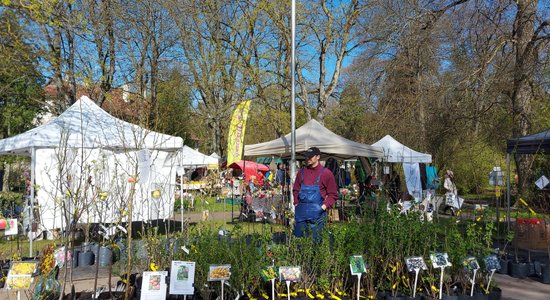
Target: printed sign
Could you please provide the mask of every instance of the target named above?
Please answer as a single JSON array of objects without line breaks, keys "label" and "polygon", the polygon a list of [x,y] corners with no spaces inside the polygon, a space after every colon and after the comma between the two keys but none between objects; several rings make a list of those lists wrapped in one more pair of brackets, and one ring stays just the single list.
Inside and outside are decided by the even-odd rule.
[{"label": "printed sign", "polygon": [[172,261],[171,267],[170,280],[170,286],[169,293],[175,295],[191,295],[194,293],[194,289],[193,284],[194,284],[195,268],[195,262],[177,261]]},{"label": "printed sign", "polygon": [[546,176],[542,175],[535,183],[538,188],[542,190],[544,188],[550,183],[549,179]]},{"label": "printed sign", "polygon": [[231,265],[227,264],[229,265],[210,265],[209,268],[208,277],[207,281],[214,281],[229,280],[231,274],[230,269],[231,269]]},{"label": "printed sign", "polygon": [[406,265],[409,272],[415,272],[421,270],[427,270],[427,266],[423,258],[424,257],[406,257],[405,260]]},{"label": "printed sign", "polygon": [[279,278],[281,282],[288,281],[295,282],[300,281],[301,277],[301,268],[298,266],[284,266],[280,267],[279,268]]},{"label": "printed sign", "polygon": [[28,261],[20,262],[22,261],[17,261],[12,263],[8,275],[6,283],[7,289],[29,289],[33,281],[32,275],[35,271],[37,266],[37,261]]},{"label": "printed sign", "polygon": [[364,260],[364,258],[360,255],[353,255],[355,256],[350,256],[350,270],[352,275],[361,275],[361,274],[366,272],[366,266]]},{"label": "printed sign", "polygon": [[485,267],[487,271],[494,271],[502,269],[499,261],[496,255],[489,255],[485,257],[484,260]]},{"label": "printed sign", "polygon": [[7,219],[7,226],[4,232],[4,235],[8,236],[9,235],[17,235],[18,233],[18,226],[17,219]]},{"label": "printed sign", "polygon": [[165,280],[168,273],[167,271],[160,271],[156,272],[143,272],[141,292],[141,299],[162,300],[166,299],[167,285]]},{"label": "printed sign", "polygon": [[273,279],[277,279],[278,275],[277,268],[273,266],[266,266],[268,267],[263,267],[260,271],[262,277],[265,281],[269,281]]},{"label": "printed sign", "polygon": [[472,256],[470,256],[463,259],[463,265],[465,270],[468,271],[472,272],[472,271],[480,269],[479,268],[479,264],[476,258]]},{"label": "printed sign", "polygon": [[449,260],[448,255],[446,252],[440,252],[438,253],[434,253],[430,254],[430,258],[432,262],[433,267],[436,268],[442,268],[452,266],[452,265]]}]

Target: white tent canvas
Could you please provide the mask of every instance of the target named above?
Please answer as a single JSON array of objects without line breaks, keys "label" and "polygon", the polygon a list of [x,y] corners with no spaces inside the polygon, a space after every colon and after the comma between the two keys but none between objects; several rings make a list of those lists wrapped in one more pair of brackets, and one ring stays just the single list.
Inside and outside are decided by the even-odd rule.
[{"label": "white tent canvas", "polygon": [[182,149],[181,154],[181,158],[180,165],[184,167],[195,166],[199,166],[218,165],[218,159],[214,157],[206,155],[185,145]]},{"label": "white tent canvas", "polygon": [[372,145],[374,146],[383,148],[384,152],[384,157],[385,161],[395,163],[401,163],[405,162],[410,163],[432,163],[432,156],[429,154],[422,153],[414,150],[402,144],[389,135],[387,135]]},{"label": "white tent canvas", "polygon": [[[63,113],[48,123],[16,136],[0,140],[0,154],[31,155],[31,171],[36,189],[35,201],[38,205],[41,229],[63,228],[71,221],[84,222],[103,222],[108,223],[127,220],[127,202],[130,192],[129,178],[137,178],[136,190],[133,203],[133,221],[167,218],[171,215],[173,204],[173,185],[177,153],[184,146],[181,138],[154,132],[123,121],[112,116],[103,110],[87,97],[83,96]],[[71,220],[75,212],[83,214],[78,220]],[[151,193],[157,189],[160,193]]]},{"label": "white tent canvas", "polygon": [[422,199],[422,187],[420,174],[419,163],[431,163],[432,159],[431,155],[416,151],[402,144],[389,135],[387,135],[375,143],[374,142],[373,146],[383,147],[384,151],[384,157],[385,161],[393,163],[403,163],[403,167],[405,176],[405,181],[409,194],[413,195],[418,202]]},{"label": "white tent canvas", "polygon": [[[317,121],[313,119],[308,122],[296,130],[296,152],[300,153],[305,151],[309,148],[314,146],[319,148],[323,154],[337,158],[344,159],[361,156],[368,157],[383,157],[383,152],[382,148],[377,147],[352,141],[336,134],[326,128]],[[289,133],[283,137],[267,142],[249,145],[245,145],[244,152],[244,156],[266,156],[277,155],[283,157],[287,157],[291,155],[291,134]]]}]

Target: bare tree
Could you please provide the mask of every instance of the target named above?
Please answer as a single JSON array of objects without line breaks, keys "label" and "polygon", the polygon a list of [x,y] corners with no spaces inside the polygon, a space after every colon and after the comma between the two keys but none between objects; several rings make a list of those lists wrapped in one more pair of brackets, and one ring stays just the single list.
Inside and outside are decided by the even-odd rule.
[{"label": "bare tree", "polygon": [[[538,19],[537,12],[538,1],[534,0],[516,0],[517,9],[513,31],[513,35],[515,48],[515,59],[513,83],[513,91],[511,96],[513,125],[512,136],[516,137],[529,134],[532,126],[531,122],[534,93],[534,79],[538,64],[540,51],[545,47],[547,47],[550,40],[550,20]],[[528,177],[529,164],[527,156],[522,155],[516,155],[515,158],[519,179],[519,189],[522,190]]]}]

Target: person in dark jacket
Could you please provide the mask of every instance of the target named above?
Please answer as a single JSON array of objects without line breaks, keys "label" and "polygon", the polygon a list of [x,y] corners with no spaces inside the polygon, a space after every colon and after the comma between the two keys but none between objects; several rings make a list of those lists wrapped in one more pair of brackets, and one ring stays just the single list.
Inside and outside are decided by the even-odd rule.
[{"label": "person in dark jacket", "polygon": [[307,232],[311,233],[316,241],[320,239],[322,230],[326,219],[326,210],[332,207],[338,197],[337,186],[333,174],[319,163],[321,152],[317,147],[311,147],[302,154],[306,160],[306,166],[301,168],[298,172],[293,186],[293,190],[295,210],[295,220],[294,235],[301,238]]}]

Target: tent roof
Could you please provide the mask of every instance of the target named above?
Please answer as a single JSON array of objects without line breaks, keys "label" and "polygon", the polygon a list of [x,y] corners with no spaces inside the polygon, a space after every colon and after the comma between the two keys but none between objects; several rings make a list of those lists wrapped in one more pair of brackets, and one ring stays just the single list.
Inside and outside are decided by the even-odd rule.
[{"label": "tent roof", "polygon": [[182,158],[181,162],[181,166],[197,166],[218,165],[218,159],[211,156],[206,155],[185,145],[184,145],[181,152]]},{"label": "tent roof", "polygon": [[400,162],[423,163],[432,163],[432,155],[418,152],[402,144],[389,135],[387,135],[372,145],[375,146],[384,148],[384,157],[387,162]]},{"label": "tent roof", "polygon": [[[313,119],[308,122],[296,130],[296,153],[305,152],[309,148],[315,146],[319,148],[324,156],[329,156],[342,159],[361,156],[372,157],[383,157],[383,149],[352,141],[336,134],[326,128],[317,121]],[[291,154],[291,134],[289,133],[283,137],[267,142],[249,145],[245,145],[244,152],[244,156],[264,156],[277,155],[283,157],[289,157]]]},{"label": "tent roof", "polygon": [[507,141],[507,153],[524,154],[546,153],[550,153],[550,130],[546,130],[538,133],[517,138],[511,139]]},{"label": "tent roof", "polygon": [[181,138],[151,131],[113,117],[98,106],[86,96],[83,96],[58,117],[45,124],[18,135],[0,140],[0,154],[7,154],[30,155],[32,148],[57,148],[63,146],[81,148],[100,148],[118,151],[141,149],[146,148],[150,149],[175,151],[181,149],[183,142]]}]

